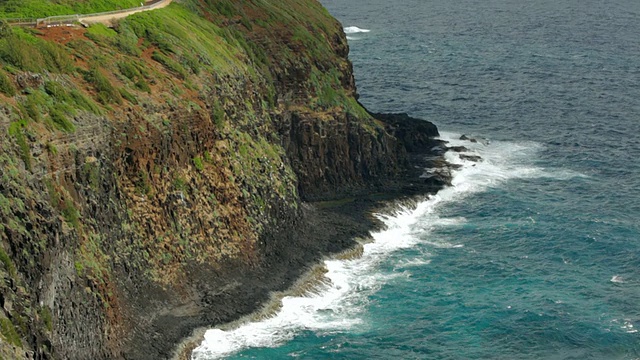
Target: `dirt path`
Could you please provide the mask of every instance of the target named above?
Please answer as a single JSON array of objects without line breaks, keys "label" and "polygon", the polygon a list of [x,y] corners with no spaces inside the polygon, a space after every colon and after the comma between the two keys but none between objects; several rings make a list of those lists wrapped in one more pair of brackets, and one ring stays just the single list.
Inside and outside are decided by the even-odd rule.
[{"label": "dirt path", "polygon": [[103,15],[91,16],[90,14],[79,18],[79,22],[83,24],[90,24],[101,23],[107,26],[112,26],[114,20],[122,19],[130,15],[135,13],[163,8],[169,5],[173,0],[160,0],[146,7],[134,8],[128,11],[111,14]]}]

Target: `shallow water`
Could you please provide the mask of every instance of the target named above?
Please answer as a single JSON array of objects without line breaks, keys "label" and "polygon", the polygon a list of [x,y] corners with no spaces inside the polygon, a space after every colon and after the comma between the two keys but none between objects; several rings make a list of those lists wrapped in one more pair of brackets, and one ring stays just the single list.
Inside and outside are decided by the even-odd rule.
[{"label": "shallow water", "polygon": [[[329,283],[316,294],[303,298],[286,298],[281,313],[270,319],[231,331],[211,330],[196,359],[344,358],[459,359],[635,359],[640,357],[640,223],[640,148],[636,139],[640,124],[640,1],[542,0],[437,1],[323,0],[323,4],[345,25],[362,103],[374,112],[404,112],[433,121],[453,144],[462,144],[484,158],[480,163],[463,162],[453,153],[448,160],[465,165],[455,173],[454,185],[412,209],[384,218],[389,230],[374,234],[375,242],[367,245],[361,259],[327,262]],[[462,132],[482,140],[476,144],[457,140]]]}]

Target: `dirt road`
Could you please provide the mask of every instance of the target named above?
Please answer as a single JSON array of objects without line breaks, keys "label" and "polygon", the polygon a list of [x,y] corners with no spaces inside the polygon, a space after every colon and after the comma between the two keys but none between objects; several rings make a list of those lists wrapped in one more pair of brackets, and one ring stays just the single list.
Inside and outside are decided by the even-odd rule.
[{"label": "dirt road", "polygon": [[83,24],[90,24],[101,23],[108,26],[112,26],[114,20],[122,19],[130,15],[135,13],[163,8],[169,5],[173,0],[160,0],[156,2],[146,6],[145,7],[133,8],[127,11],[112,14],[100,15],[83,15],[79,18],[79,22]]}]

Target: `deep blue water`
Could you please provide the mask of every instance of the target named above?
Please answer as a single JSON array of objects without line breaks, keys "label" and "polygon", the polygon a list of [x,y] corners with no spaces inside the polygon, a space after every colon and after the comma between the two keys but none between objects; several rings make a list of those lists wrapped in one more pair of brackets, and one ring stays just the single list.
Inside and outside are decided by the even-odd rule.
[{"label": "deep blue water", "polygon": [[[438,0],[321,0],[347,29],[361,102],[374,112],[408,112],[436,123],[447,140],[465,145],[484,158],[479,164],[464,162],[451,153],[450,160],[465,165],[455,176],[455,186],[418,206],[386,219],[390,230],[373,235],[376,241],[367,245],[362,259],[327,263],[329,284],[311,297],[286,299],[282,313],[271,319],[228,332],[212,331],[207,338],[211,352],[200,352],[201,359],[214,358],[222,353],[233,359],[368,359],[640,359],[640,262],[640,61],[640,1],[550,0]],[[457,140],[462,133],[486,140],[474,144]]]}]

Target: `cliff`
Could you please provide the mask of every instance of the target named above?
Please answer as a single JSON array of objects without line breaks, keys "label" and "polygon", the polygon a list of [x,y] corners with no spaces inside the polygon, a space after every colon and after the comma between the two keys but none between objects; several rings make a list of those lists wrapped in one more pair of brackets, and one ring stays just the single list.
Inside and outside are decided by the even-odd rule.
[{"label": "cliff", "polygon": [[[353,237],[366,233],[371,194],[382,192],[394,196],[435,191],[447,181],[443,175],[420,180],[421,166],[434,166],[438,161],[436,130],[432,124],[402,116],[372,115],[358,104],[346,40],[340,24],[315,0],[240,1],[185,0],[163,9],[136,14],[117,23],[113,30],[97,24],[88,28],[58,27],[40,29],[0,28],[0,278],[0,357],[6,359],[156,359],[172,357],[176,345],[195,328],[229,322],[251,312],[268,299],[270,291],[285,289],[310,265],[327,255],[354,245]],[[326,201],[321,209],[307,201],[346,199],[354,206],[345,208]]]}]

